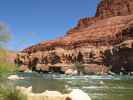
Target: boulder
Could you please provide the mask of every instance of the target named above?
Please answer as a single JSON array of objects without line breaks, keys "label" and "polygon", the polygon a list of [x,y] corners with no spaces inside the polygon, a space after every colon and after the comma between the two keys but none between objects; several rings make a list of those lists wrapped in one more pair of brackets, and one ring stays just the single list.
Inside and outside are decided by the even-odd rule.
[{"label": "boulder", "polygon": [[73,89],[71,93],[70,93],[68,97],[72,98],[69,100],[91,100],[91,99],[88,95],[88,94],[79,89]]},{"label": "boulder", "polygon": [[17,86],[16,89],[19,90],[20,90],[20,92],[27,96],[27,100],[91,100],[91,99],[88,95],[88,94],[79,89],[73,89],[72,92],[71,92],[68,94],[61,94],[60,92],[56,91],[48,91],[48,90],[42,93],[32,93],[32,87],[24,88],[26,87],[21,87]]},{"label": "boulder", "polygon": [[12,80],[20,80],[24,79],[24,77],[20,77],[17,75],[11,75],[7,77],[9,78],[7,79]]},{"label": "boulder", "polygon": [[78,74],[77,70],[69,69],[68,68],[65,72],[66,75],[77,75]]}]

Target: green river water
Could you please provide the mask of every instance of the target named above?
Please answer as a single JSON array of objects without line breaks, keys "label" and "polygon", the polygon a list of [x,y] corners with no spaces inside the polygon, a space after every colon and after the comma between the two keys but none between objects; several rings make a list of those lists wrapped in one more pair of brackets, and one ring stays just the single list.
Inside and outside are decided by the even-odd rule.
[{"label": "green river water", "polygon": [[35,93],[40,93],[45,91],[46,90],[59,91],[62,93],[66,93],[70,92],[71,89],[80,89],[87,93],[92,99],[93,100],[133,100],[133,76],[97,76],[93,75],[89,76],[70,76],[62,75],[56,74],[58,75],[52,74],[43,74],[31,73],[19,74],[21,73],[17,74],[26,78],[25,79],[16,81],[15,82],[16,85],[28,87],[28,86],[32,86],[33,90],[31,90]]}]

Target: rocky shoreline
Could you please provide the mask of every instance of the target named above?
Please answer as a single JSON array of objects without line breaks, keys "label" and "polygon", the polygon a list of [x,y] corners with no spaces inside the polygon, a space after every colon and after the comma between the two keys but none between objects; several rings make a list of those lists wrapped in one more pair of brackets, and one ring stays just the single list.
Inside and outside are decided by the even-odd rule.
[{"label": "rocky shoreline", "polygon": [[81,90],[79,89],[74,89],[68,94],[61,94],[60,92],[56,91],[48,91],[48,90],[42,93],[32,93],[32,87],[24,88],[26,87],[19,87],[19,86],[15,88],[18,90],[25,95],[26,95],[27,99],[28,100],[91,100],[91,98],[87,95],[89,94],[87,94]]}]

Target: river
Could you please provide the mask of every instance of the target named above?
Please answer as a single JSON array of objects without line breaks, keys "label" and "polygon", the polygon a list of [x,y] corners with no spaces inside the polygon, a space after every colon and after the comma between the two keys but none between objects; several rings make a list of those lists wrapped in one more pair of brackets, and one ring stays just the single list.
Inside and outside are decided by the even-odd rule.
[{"label": "river", "polygon": [[89,75],[85,76],[71,76],[56,74],[47,74],[29,73],[18,73],[18,75],[25,78],[24,80],[20,80],[16,81],[15,82],[16,85],[28,87],[28,86],[32,86],[32,91],[35,93],[40,93],[45,91],[46,90],[59,91],[63,93],[67,93],[71,91],[71,89],[81,89],[89,95],[92,99],[93,100],[133,100],[133,76],[110,76],[112,75],[104,76]]}]

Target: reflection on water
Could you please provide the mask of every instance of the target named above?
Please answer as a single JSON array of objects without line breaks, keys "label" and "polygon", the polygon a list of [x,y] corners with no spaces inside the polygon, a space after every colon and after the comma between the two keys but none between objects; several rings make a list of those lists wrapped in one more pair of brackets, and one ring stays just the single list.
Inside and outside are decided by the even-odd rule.
[{"label": "reflection on water", "polygon": [[91,100],[133,100],[133,75],[132,77],[126,76],[74,76],[56,75],[51,75],[32,73],[18,74],[25,77],[25,80],[20,80],[16,82],[17,85],[26,86],[31,86],[31,84],[33,88],[33,92],[38,93],[43,92],[46,90],[48,90],[59,91],[63,93],[67,93],[69,91],[70,87],[71,89],[76,88],[82,89],[84,91],[93,99]]}]

